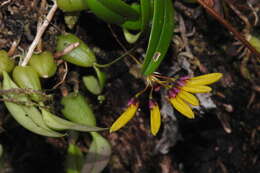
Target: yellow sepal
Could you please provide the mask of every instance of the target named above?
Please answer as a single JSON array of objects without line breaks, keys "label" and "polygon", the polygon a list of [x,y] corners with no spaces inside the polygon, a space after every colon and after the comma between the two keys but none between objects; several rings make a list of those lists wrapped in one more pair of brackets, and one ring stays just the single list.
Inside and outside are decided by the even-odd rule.
[{"label": "yellow sepal", "polygon": [[180,88],[188,92],[195,93],[206,93],[212,91],[212,90],[211,88],[207,86],[202,86],[204,85],[200,86],[187,85],[189,84],[186,85]]},{"label": "yellow sepal", "polygon": [[161,124],[161,118],[160,111],[158,105],[154,106],[151,110],[150,115],[151,113],[150,117],[151,115],[150,119],[151,133],[155,136],[158,132],[160,128]]},{"label": "yellow sepal", "polygon": [[192,78],[188,80],[187,85],[208,85],[213,83],[216,82],[221,79],[223,75],[221,74],[223,73],[211,73],[209,74],[203,75],[195,77]]},{"label": "yellow sepal", "polygon": [[194,118],[194,114],[191,108],[183,101],[177,96],[174,98],[170,98],[170,101],[174,108],[182,114],[187,117],[192,119]]},{"label": "yellow sepal", "polygon": [[199,106],[199,102],[197,98],[193,95],[183,90],[181,90],[178,94],[179,97],[185,101],[193,105],[194,106]]},{"label": "yellow sepal", "polygon": [[118,130],[124,126],[128,121],[132,119],[136,112],[138,107],[138,105],[133,104],[129,106],[121,115],[113,124],[110,128],[110,132],[113,132]]}]

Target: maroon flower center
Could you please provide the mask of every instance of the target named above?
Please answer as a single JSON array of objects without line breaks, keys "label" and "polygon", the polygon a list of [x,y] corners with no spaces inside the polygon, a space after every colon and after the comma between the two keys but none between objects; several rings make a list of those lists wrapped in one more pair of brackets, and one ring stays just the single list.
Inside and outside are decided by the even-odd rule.
[{"label": "maroon flower center", "polygon": [[138,105],[139,103],[139,101],[135,98],[131,98],[128,102],[127,106],[130,107],[128,106],[134,105]]},{"label": "maroon flower center", "polygon": [[190,78],[189,76],[186,76],[179,78],[177,82],[177,86],[172,88],[168,91],[168,97],[171,98],[175,98],[180,91],[180,88],[185,85],[188,79],[190,79]]},{"label": "maroon flower center", "polygon": [[149,101],[149,109],[151,109],[155,107],[156,105],[157,107],[157,102],[155,100],[151,99]]},{"label": "maroon flower center", "polygon": [[180,91],[180,89],[175,87],[173,88],[171,88],[168,92],[169,99],[170,98],[175,98]]}]

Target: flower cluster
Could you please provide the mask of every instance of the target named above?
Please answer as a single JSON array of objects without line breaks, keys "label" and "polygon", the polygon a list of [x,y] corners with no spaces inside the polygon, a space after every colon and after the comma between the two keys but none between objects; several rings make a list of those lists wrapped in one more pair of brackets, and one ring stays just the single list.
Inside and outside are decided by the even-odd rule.
[{"label": "flower cluster", "polygon": [[[222,77],[222,73],[212,73],[208,74],[195,77],[187,77],[189,76],[182,77],[177,80],[155,74],[148,77],[147,80],[147,86],[151,86],[151,91],[153,90],[155,85],[159,85],[164,87],[168,90],[167,97],[169,101],[175,109],[185,116],[189,118],[195,118],[194,113],[192,110],[191,106],[199,106],[199,100],[191,93],[209,93],[212,89],[206,85],[208,85],[218,81]],[[139,105],[139,102],[137,98],[140,94],[139,92],[137,95],[128,102],[127,108],[121,115],[113,124],[110,128],[110,133],[118,130],[126,124],[130,120],[134,117]],[[150,109],[150,120],[151,134],[156,135],[160,129],[161,121],[160,110],[158,105],[156,101],[152,97],[150,93],[149,107]],[[165,80],[160,80],[157,78],[162,78]]]}]

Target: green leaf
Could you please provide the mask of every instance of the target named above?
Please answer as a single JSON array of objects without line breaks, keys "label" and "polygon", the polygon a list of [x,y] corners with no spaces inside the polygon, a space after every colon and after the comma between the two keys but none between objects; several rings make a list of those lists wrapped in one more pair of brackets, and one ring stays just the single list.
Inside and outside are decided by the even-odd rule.
[{"label": "green leaf", "polygon": [[60,130],[73,130],[78,131],[87,132],[102,131],[107,129],[105,128],[101,128],[93,126],[78,124],[59,117],[55,115],[44,109],[42,109],[42,111],[43,119],[47,126],[51,128],[51,129]]},{"label": "green leaf", "polygon": [[57,67],[56,62],[55,64],[54,58],[51,52],[47,51],[45,51],[39,54],[33,54],[29,62],[30,66],[38,73],[40,77],[44,78],[48,78],[52,76],[56,73]]},{"label": "green leaf", "polygon": [[106,80],[107,78],[106,73],[102,72],[98,67],[94,66],[94,68],[96,72],[98,78],[100,89],[101,87],[101,92],[105,86]]},{"label": "green leaf", "polygon": [[149,25],[151,17],[151,2],[153,1],[149,0],[140,0],[141,10],[141,30],[143,31],[147,30],[148,27],[149,29]]},{"label": "green leaf", "polygon": [[134,21],[130,20],[126,21],[125,23],[121,25],[124,29],[135,30],[141,30],[142,25],[141,21],[142,23],[141,18],[142,16],[140,15],[141,13],[141,8],[140,4],[136,3],[132,3],[134,4],[131,4],[131,8],[133,8],[139,15],[139,18],[138,19]]},{"label": "green leaf", "polygon": [[72,34],[66,34],[58,36],[57,43],[57,51],[61,51],[65,49],[68,46],[73,43],[79,42],[80,44],[77,48],[73,49],[71,52],[61,57],[65,60],[73,64],[83,67],[89,67],[93,66],[93,63],[96,62],[96,58],[94,54],[88,46],[81,40],[76,36]]},{"label": "green leaf", "polygon": [[130,5],[126,4],[124,1],[120,0],[96,0],[100,2],[107,8],[121,16],[122,16],[127,20],[137,20],[139,18],[139,14],[133,9],[132,9]]},{"label": "green leaf", "polygon": [[99,95],[101,92],[101,88],[96,78],[97,77],[90,75],[92,76],[84,76],[83,78],[83,82],[85,86],[92,94]]},{"label": "green leaf", "polygon": [[142,69],[142,73],[145,75],[149,75],[155,71],[158,67],[164,58],[170,44],[174,28],[174,12],[173,5],[171,0],[163,0],[165,1],[158,0],[154,0],[154,12],[153,16],[152,27],[145,59],[144,62]]},{"label": "green leaf", "polygon": [[258,35],[250,35],[249,38],[249,42],[260,54],[260,36]]},{"label": "green leaf", "polygon": [[70,143],[67,150],[67,154],[65,164],[66,169],[66,173],[80,173],[84,163],[84,158],[83,154],[80,149],[76,144]]},{"label": "green leaf", "polygon": [[108,141],[103,137],[97,133],[93,132],[91,134],[93,138],[93,140],[90,146],[89,152],[88,152],[87,156],[86,161],[82,169],[82,173],[99,173],[105,168],[109,161],[111,153],[111,147]]},{"label": "green leaf", "polygon": [[[54,137],[60,137],[65,136],[62,134],[54,131],[46,126],[42,118],[41,114],[36,107],[32,106],[28,106],[20,105],[10,102],[6,101],[4,102],[8,110],[11,114],[14,119],[22,126],[28,130],[34,133],[45,136]],[[3,83],[3,89],[7,90],[10,89],[14,88],[18,88],[18,87],[10,78],[6,72],[3,73],[4,78]],[[28,97],[24,95],[19,95],[9,94],[4,96],[3,95],[4,99],[13,99],[18,101],[27,102],[31,100]]]},{"label": "green leaf", "polygon": [[[29,66],[16,66],[13,71],[12,76],[13,76],[13,80],[22,88],[26,89],[27,88],[32,89],[38,91],[42,90],[41,89],[41,84],[39,75],[35,69],[33,67]],[[30,95],[33,100],[38,101],[42,100],[43,98],[39,95],[35,93],[34,93]]]},{"label": "green leaf", "polygon": [[69,13],[66,13],[64,16],[64,20],[67,27],[72,30],[74,28],[78,21],[80,14],[79,12],[73,12]]},{"label": "green leaf", "polygon": [[64,107],[65,108],[61,110],[64,116],[71,121],[74,122],[85,125],[96,126],[96,121],[95,116],[91,108],[86,101],[86,100],[82,95],[78,93],[79,94],[74,93],[70,93],[69,95],[62,98],[61,103]]},{"label": "green leaf", "polygon": [[108,8],[99,1],[97,0],[85,0],[87,3],[89,9],[99,18],[103,20],[108,23],[114,24],[118,24],[118,25],[122,24],[127,20],[124,18],[125,17],[120,15]]},{"label": "green leaf", "polygon": [[128,30],[123,28],[123,32],[126,40],[127,40],[128,43],[132,44],[136,42],[139,38],[141,34],[141,32],[136,33],[138,34],[133,34],[128,31]]},{"label": "green leaf", "polygon": [[57,4],[59,8],[66,12],[70,12],[81,11],[87,9],[87,4],[85,0],[57,0]]},{"label": "green leaf", "polygon": [[8,55],[8,53],[4,50],[0,50],[0,76],[2,76],[3,71],[10,72],[11,72],[14,67],[15,64],[13,60],[11,60],[11,59]]}]

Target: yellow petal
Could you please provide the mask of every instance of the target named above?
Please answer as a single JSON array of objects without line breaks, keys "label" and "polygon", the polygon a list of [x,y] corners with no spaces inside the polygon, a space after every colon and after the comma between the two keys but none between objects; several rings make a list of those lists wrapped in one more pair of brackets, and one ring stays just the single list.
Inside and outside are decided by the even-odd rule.
[{"label": "yellow petal", "polygon": [[188,92],[195,93],[206,93],[212,91],[212,90],[211,88],[207,86],[202,86],[204,85],[200,86],[186,85],[180,88]]},{"label": "yellow petal", "polygon": [[151,110],[150,124],[151,128],[151,133],[155,136],[158,132],[160,128],[161,122],[161,118],[160,111],[158,105],[154,106]]},{"label": "yellow petal", "polygon": [[188,80],[187,85],[208,85],[213,83],[217,81],[222,78],[223,74],[222,76],[222,73],[211,73],[209,74],[203,75],[195,77],[192,78]]},{"label": "yellow petal", "polygon": [[189,118],[194,118],[194,114],[190,107],[183,101],[177,96],[176,98],[170,98],[170,101],[174,108],[178,111],[185,116]]},{"label": "yellow petal", "polygon": [[178,94],[179,97],[189,103],[195,106],[198,106],[199,104],[199,102],[197,98],[193,95],[183,90],[181,90]]},{"label": "yellow petal", "polygon": [[124,126],[128,121],[132,119],[136,112],[138,107],[138,105],[133,104],[129,106],[123,114],[121,114],[121,115],[113,124],[110,128],[110,132],[113,132],[118,130]]}]

